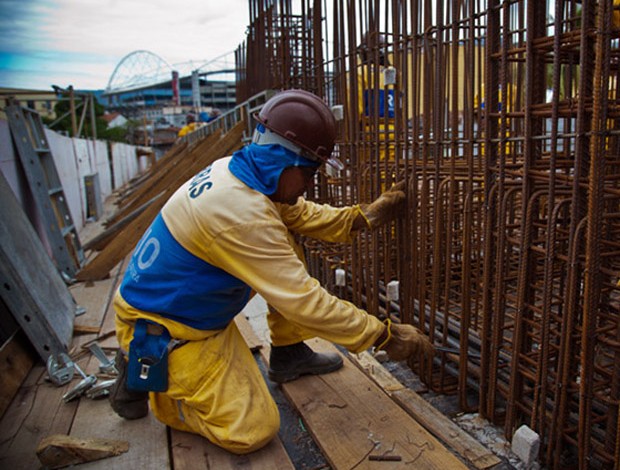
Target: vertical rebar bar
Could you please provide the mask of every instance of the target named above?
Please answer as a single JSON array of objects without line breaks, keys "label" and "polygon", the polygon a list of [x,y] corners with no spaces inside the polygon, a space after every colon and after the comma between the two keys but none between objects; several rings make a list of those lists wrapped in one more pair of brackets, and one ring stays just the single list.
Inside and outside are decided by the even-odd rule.
[{"label": "vertical rebar bar", "polygon": [[[433,362],[410,361],[411,366],[436,393],[457,393],[460,406],[503,424],[508,437],[521,423],[530,425],[542,436],[541,462],[555,469],[577,463],[583,468],[607,468],[617,461],[620,453],[618,412],[620,397],[620,141],[620,104],[617,91],[620,71],[620,11],[612,11],[613,0],[544,0],[450,0],[335,0],[326,12],[320,0],[251,0],[249,38],[236,54],[246,71],[239,72],[238,95],[247,97],[266,88],[306,88],[343,107],[337,151],[347,168],[338,174],[323,172],[310,198],[338,205],[370,202],[397,180],[406,180],[407,206],[398,221],[381,229],[357,234],[351,246],[306,240],[310,271],[328,288],[381,317],[386,316],[421,327],[436,343],[458,348],[459,354],[438,354]],[[401,282],[399,303],[386,299],[386,283],[395,278]],[[347,271],[347,287],[334,285],[334,272],[337,267]],[[396,81],[384,82],[386,64],[395,68]],[[471,350],[482,353],[478,363],[467,356]]]}]

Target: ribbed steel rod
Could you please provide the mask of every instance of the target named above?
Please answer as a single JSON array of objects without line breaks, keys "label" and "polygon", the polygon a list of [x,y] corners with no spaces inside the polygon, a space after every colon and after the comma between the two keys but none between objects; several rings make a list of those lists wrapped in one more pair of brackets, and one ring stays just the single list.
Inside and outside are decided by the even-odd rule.
[{"label": "ribbed steel rod", "polygon": [[[613,0],[548,0],[540,3],[523,0],[343,0],[325,1],[251,0],[249,37],[236,55],[246,68],[237,74],[239,98],[267,89],[301,87],[315,92],[342,110],[337,150],[346,170],[320,174],[310,198],[337,205],[371,201],[398,179],[406,182],[407,206],[399,220],[377,231],[361,231],[350,245],[333,245],[305,239],[309,270],[330,290],[382,317],[388,314],[425,330],[435,343],[458,348],[460,354],[438,354],[434,361],[409,363],[434,392],[458,395],[459,406],[503,425],[508,438],[522,423],[531,426],[542,437],[541,462],[549,467],[616,468],[620,451],[620,157],[620,44],[620,19],[612,9]],[[386,299],[386,284],[399,280],[399,301]],[[347,286],[335,286],[335,269],[346,269]],[[472,347],[482,353],[479,362],[466,356]]]}]

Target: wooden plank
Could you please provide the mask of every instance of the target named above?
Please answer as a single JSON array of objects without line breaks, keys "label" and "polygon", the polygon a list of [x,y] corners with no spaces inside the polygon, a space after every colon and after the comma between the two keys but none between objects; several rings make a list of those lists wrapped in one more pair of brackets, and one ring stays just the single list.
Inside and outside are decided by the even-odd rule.
[{"label": "wooden plank", "polygon": [[254,331],[247,319],[243,314],[240,314],[235,317],[235,322],[240,332],[244,338],[250,350],[255,351],[262,347],[262,343]]},{"label": "wooden plank", "polygon": [[111,297],[111,291],[116,282],[116,278],[107,278],[107,279],[91,282],[78,282],[70,287],[70,291],[78,306],[85,308],[87,312],[75,318],[75,331],[81,331],[80,328],[85,327],[97,327],[97,333],[103,322]]},{"label": "wooden plank", "polygon": [[295,469],[280,440],[277,436],[265,447],[249,454],[241,455],[232,454],[210,443],[207,439],[195,434],[172,430],[171,435],[174,470],[191,470],[199,468],[223,470],[235,470],[241,468],[249,470],[291,470]]},{"label": "wooden plank", "polygon": [[173,147],[159,160],[134,182],[134,180],[117,192],[119,196],[116,202],[120,209],[112,215],[106,220],[105,225],[109,227],[127,215],[127,211],[131,211],[141,203],[137,200],[147,193],[154,197],[154,190],[152,189],[164,175],[171,172],[182,156],[187,153],[187,144],[182,143]]},{"label": "wooden plank", "polygon": [[104,279],[109,275],[110,269],[131,252],[142,235],[155,218],[161,208],[160,204],[153,204],[140,214],[133,223],[122,231],[80,271],[76,274],[76,279],[82,281],[92,281]]},{"label": "wooden plank", "polygon": [[77,407],[77,402],[63,403],[62,397],[74,384],[58,387],[44,381],[45,369],[44,365],[36,365],[32,370],[0,422],[0,460],[3,468],[9,468],[13,470],[40,468],[40,463],[35,454],[37,445],[44,437],[54,434],[67,434],[71,428],[71,424]]},{"label": "wooden plank", "polygon": [[91,334],[99,334],[100,330],[100,326],[79,325],[75,325],[74,328],[74,335]]},{"label": "wooden plank", "polygon": [[180,153],[165,167],[154,173],[128,198],[122,201],[122,208],[114,214],[114,220],[118,221],[145,204],[156,196],[169,189],[171,185],[178,186],[183,183],[188,179],[188,169],[198,161],[201,161],[212,149],[216,147],[221,137],[221,133],[219,132],[208,137],[195,148],[188,149],[184,152]]},{"label": "wooden plank", "polygon": [[164,192],[162,192],[115,223],[101,233],[91,239],[83,245],[83,250],[90,250],[101,251],[122,229],[128,225],[148,207],[158,199],[163,196]]},{"label": "wooden plank", "polygon": [[[97,343],[108,352],[111,348],[118,349],[118,343],[115,331],[115,312],[113,306],[113,298],[118,287],[122,279],[122,275],[127,264],[125,259],[112,270],[112,275],[116,282],[112,287],[110,291],[110,300],[102,324],[100,336],[105,336]],[[108,356],[115,357],[115,352],[110,352]],[[110,332],[114,332],[115,333],[110,335]]]},{"label": "wooden plank", "polygon": [[35,357],[27,340],[22,330],[19,330],[11,336],[11,338],[5,342],[0,350],[0,377],[2,377],[2,383],[0,386],[0,417],[4,414],[25,379],[28,375],[33,365]]},{"label": "wooden plank", "polygon": [[406,411],[418,422],[436,437],[455,450],[458,454],[477,468],[486,469],[501,463],[501,459],[495,455],[474,438],[412,390],[405,387],[376,360],[367,352],[357,355],[349,355],[352,362],[356,364],[380,386]]},{"label": "wooden plank", "polygon": [[[282,385],[284,392],[302,415],[308,429],[334,469],[376,469],[387,464],[368,460],[370,456],[398,456],[402,460],[387,463],[390,469],[417,468],[445,470],[466,469],[465,465],[433,436],[414,420],[346,357],[343,368],[336,372],[319,376],[307,376]],[[324,341],[316,339],[306,342],[316,351],[337,351],[335,347]],[[260,349],[264,359],[268,361],[268,348]]]},{"label": "wooden plank", "polygon": [[[118,280],[116,275],[103,280],[91,282],[79,282],[71,286],[71,291],[79,306],[84,307],[87,311],[82,315],[76,317],[74,331],[74,336],[72,344],[71,355],[74,360],[88,356],[90,356],[90,352],[83,350],[82,345],[95,341],[97,337],[105,333],[108,330],[102,330],[102,326],[111,300],[111,296]],[[82,363],[79,364],[83,367]]]},{"label": "wooden plank", "polygon": [[[151,412],[146,418],[134,420],[125,420],[113,412],[107,399],[95,400],[81,398],[70,433],[71,437],[80,438],[116,439],[129,442],[129,451],[120,455],[102,460],[81,465],[80,468],[88,469],[105,470],[112,468],[151,468],[166,469],[171,468],[167,443],[167,433],[166,426],[156,420]],[[98,362],[92,357],[86,371],[95,371],[98,367]]]},{"label": "wooden plank", "polygon": [[70,465],[75,465],[115,456],[128,451],[129,446],[127,442],[108,439],[76,438],[65,435],[53,435],[43,439],[36,450],[37,456],[45,468],[54,469],[63,468]]}]

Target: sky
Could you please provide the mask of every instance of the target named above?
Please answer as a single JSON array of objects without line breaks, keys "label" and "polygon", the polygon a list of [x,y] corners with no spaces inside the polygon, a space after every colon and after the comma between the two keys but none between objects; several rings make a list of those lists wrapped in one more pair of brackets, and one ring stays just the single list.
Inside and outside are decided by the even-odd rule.
[{"label": "sky", "polygon": [[200,64],[233,52],[245,39],[249,21],[248,0],[0,0],[0,87],[47,90],[54,84],[64,89],[70,85],[79,90],[105,89],[117,64],[126,56],[135,50],[146,50],[154,53],[173,65],[190,62]]}]

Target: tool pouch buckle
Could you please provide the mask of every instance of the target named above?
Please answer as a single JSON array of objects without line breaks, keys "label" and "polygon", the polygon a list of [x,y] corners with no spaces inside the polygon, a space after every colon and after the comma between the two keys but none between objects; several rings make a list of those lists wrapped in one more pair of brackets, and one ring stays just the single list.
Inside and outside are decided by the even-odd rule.
[{"label": "tool pouch buckle", "polygon": [[130,344],[127,380],[127,388],[134,391],[166,392],[168,386],[168,356],[171,337],[167,329],[163,326],[151,321],[143,319],[137,319],[133,339]]}]

